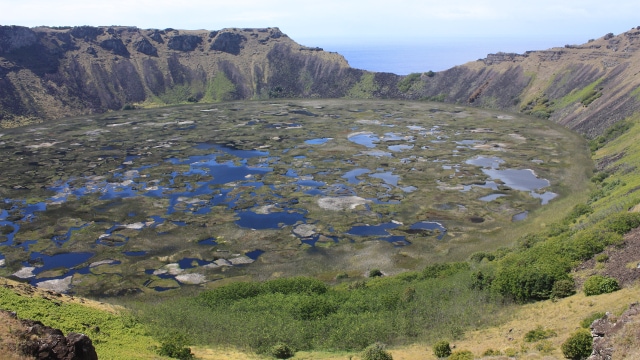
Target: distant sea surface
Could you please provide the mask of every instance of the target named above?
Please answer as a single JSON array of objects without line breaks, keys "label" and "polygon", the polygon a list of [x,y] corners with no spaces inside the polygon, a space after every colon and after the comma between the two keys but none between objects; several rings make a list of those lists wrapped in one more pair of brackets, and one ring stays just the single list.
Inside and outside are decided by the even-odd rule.
[{"label": "distant sea surface", "polygon": [[[492,53],[502,52],[523,53],[530,50],[544,50],[554,47],[562,47],[566,44],[556,39],[510,39],[453,39],[449,40],[439,39],[431,41],[404,43],[362,43],[352,42],[322,44],[322,41],[314,41],[326,51],[336,52],[344,56],[349,63],[351,67],[366,70],[380,72],[389,72],[401,75],[417,72],[440,71],[483,58]],[[575,44],[588,42],[586,38]]]}]

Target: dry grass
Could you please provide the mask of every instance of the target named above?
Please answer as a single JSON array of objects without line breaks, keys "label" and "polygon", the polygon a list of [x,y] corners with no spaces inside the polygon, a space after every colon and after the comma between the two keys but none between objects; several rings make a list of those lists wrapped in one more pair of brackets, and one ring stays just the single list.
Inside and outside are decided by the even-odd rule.
[{"label": "dry grass", "polygon": [[23,327],[19,320],[10,316],[9,314],[0,311],[0,357],[5,360],[23,360],[34,359],[30,357],[23,356],[17,353],[17,345],[20,340],[17,334],[17,331],[23,328]]},{"label": "dry grass", "polygon": [[615,345],[615,350],[613,354],[613,359],[640,359],[640,320],[632,323],[627,324],[623,330],[618,333],[612,338]]}]

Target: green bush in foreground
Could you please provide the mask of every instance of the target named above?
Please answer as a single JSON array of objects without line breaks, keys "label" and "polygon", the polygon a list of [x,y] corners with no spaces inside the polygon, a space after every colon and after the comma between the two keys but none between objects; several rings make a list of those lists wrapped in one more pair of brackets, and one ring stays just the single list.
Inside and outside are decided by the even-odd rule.
[{"label": "green bush in foreground", "polygon": [[177,359],[182,360],[189,360],[194,359],[194,354],[192,353],[190,348],[177,345],[173,343],[163,343],[158,350],[159,355]]},{"label": "green bush in foreground", "polygon": [[376,343],[369,346],[363,351],[362,356],[362,360],[393,360],[392,356],[385,349],[385,345],[381,343]]},{"label": "green bush in foreground", "polygon": [[535,349],[543,354],[548,354],[552,353],[555,349],[555,348],[552,343],[548,340],[542,340],[535,345]]},{"label": "green bush in foreground", "polygon": [[584,284],[583,290],[586,296],[600,295],[601,294],[611,293],[620,289],[619,285],[616,279],[599,275],[594,275],[589,277]]},{"label": "green bush in foreground", "polygon": [[499,356],[504,354],[499,350],[494,349],[490,348],[483,352],[482,356]]},{"label": "green bush in foreground", "polygon": [[164,356],[176,359],[183,360],[189,360],[194,359],[194,355],[191,350],[187,345],[186,347],[187,342],[186,338],[182,335],[178,333],[172,333],[164,336],[161,342],[161,346],[157,350],[158,355]]},{"label": "green bush in foreground", "polygon": [[286,344],[282,343],[281,343],[274,345],[271,349],[271,355],[276,358],[279,359],[287,359],[292,357],[295,355],[295,351],[290,347]]},{"label": "green bush in foreground", "polygon": [[552,337],[556,336],[557,334],[555,331],[551,330],[546,330],[541,326],[537,326],[536,329],[528,331],[524,336],[524,341],[527,342],[534,342],[546,339]]},{"label": "green bush in foreground", "polygon": [[580,329],[569,337],[562,345],[561,347],[563,354],[566,358],[574,360],[578,360],[585,359],[591,355],[592,349],[593,339],[591,334],[588,330],[584,329]]},{"label": "green bush in foreground", "polygon": [[373,269],[369,271],[369,277],[371,278],[378,277],[382,277],[383,275],[383,273],[378,269]]},{"label": "green bush in foreground", "polygon": [[553,285],[551,293],[551,297],[555,299],[560,298],[564,298],[575,294],[575,285],[573,279],[564,279],[556,281]]},{"label": "green bush in foreground", "polygon": [[434,355],[438,358],[445,358],[451,355],[452,351],[450,345],[448,341],[443,340],[438,342],[433,346]]}]

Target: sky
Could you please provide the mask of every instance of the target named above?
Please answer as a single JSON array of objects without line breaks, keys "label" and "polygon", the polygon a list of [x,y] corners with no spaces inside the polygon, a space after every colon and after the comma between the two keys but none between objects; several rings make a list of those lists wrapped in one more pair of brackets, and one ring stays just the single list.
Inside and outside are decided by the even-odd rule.
[{"label": "sky", "polygon": [[[640,25],[640,1],[600,0],[538,0],[534,1],[500,0],[318,0],[314,1],[288,0],[108,0],[0,0],[0,25],[45,26],[74,26],[87,25],[98,26],[121,25],[162,29],[168,28],[217,30],[228,27],[247,28],[277,27],[294,40],[304,45],[328,48],[339,45],[359,44],[448,43],[491,40],[497,47],[502,38],[506,44],[520,43],[527,50],[539,50],[567,44],[580,44],[609,33],[619,34]],[[496,48],[495,52],[512,50]]]}]

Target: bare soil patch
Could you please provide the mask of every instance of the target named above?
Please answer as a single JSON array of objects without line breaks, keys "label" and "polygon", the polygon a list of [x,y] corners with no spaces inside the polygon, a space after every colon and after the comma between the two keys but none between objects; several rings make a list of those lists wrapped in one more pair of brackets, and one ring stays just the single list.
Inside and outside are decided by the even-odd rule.
[{"label": "bare soil patch", "polygon": [[640,228],[636,228],[624,237],[624,243],[619,246],[611,246],[602,253],[608,255],[608,260],[599,263],[595,259],[596,257],[585,262],[576,269],[579,274],[584,276],[580,276],[576,282],[581,285],[585,277],[596,274],[604,275],[616,278],[622,287],[630,286],[636,283],[640,277],[640,241]]}]

